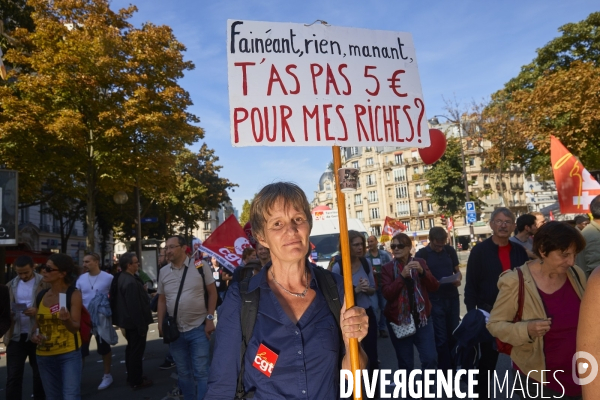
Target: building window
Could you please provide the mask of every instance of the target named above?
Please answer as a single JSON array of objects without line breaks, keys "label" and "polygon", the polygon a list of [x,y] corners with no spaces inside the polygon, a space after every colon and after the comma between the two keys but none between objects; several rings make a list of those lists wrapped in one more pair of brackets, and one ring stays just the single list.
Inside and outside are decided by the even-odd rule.
[{"label": "building window", "polygon": [[352,168],[357,169],[359,169],[359,162],[357,161],[353,161],[352,164]]},{"label": "building window", "polygon": [[418,201],[417,204],[417,208],[419,213],[422,213],[423,211],[423,203],[422,201]]},{"label": "building window", "polygon": [[374,164],[373,159],[374,158],[367,158],[366,161],[366,165],[368,166],[372,166]]},{"label": "building window", "polygon": [[327,200],[332,199],[332,195],[331,193],[327,193],[326,196],[326,198]]},{"label": "building window", "polygon": [[404,160],[403,159],[403,154],[396,154],[395,157],[395,163],[398,164],[403,164]]},{"label": "building window", "polygon": [[354,204],[357,205],[361,205],[362,203],[362,198],[360,194],[355,194],[354,197]]},{"label": "building window", "polygon": [[358,147],[351,147],[350,149],[350,153],[351,155],[355,155],[358,154]]},{"label": "building window", "polygon": [[397,212],[398,216],[403,215],[410,215],[409,204],[408,202],[397,202],[396,204]]},{"label": "building window", "polygon": [[419,172],[419,167],[417,166],[416,165],[413,169],[413,173],[418,174]]},{"label": "building window", "polygon": [[393,206],[394,205],[390,204],[390,214],[393,214]]},{"label": "building window", "polygon": [[404,221],[401,222],[406,226],[406,230],[407,232],[411,230],[411,228],[410,221],[408,220]]},{"label": "building window", "polygon": [[472,175],[474,176],[471,176],[472,185],[475,186],[479,185],[478,184],[478,182],[477,175]]},{"label": "building window", "polygon": [[370,174],[368,175],[367,176],[367,186],[375,185],[376,183],[375,175],[371,174]]},{"label": "building window", "polygon": [[429,227],[430,229],[434,227],[435,226],[435,222],[433,218],[430,218],[429,221]]},{"label": "building window", "polygon": [[363,215],[363,211],[361,210],[357,211],[356,212],[356,218],[362,221],[364,220]]},{"label": "building window", "polygon": [[357,187],[359,188],[361,187],[360,178],[361,177],[357,177]]},{"label": "building window", "polygon": [[370,212],[371,219],[380,219],[379,212],[378,208],[372,208],[371,207]]},{"label": "building window", "polygon": [[204,225],[204,230],[210,230],[210,222],[205,222]]},{"label": "building window", "polygon": [[469,160],[469,166],[475,166],[476,164],[475,159],[474,157],[470,157]]},{"label": "building window", "polygon": [[365,147],[365,151],[368,152],[372,151],[372,147]]},{"label": "building window", "polygon": [[419,196],[422,194],[421,188],[421,184],[417,184],[415,187],[415,194]]},{"label": "building window", "polygon": [[411,156],[413,160],[417,160],[419,157],[418,151],[414,150],[416,151],[412,151],[412,155]]},{"label": "building window", "polygon": [[399,168],[401,169],[396,169],[393,171],[394,179],[395,182],[402,182],[406,181],[406,172],[404,168]]},{"label": "building window", "polygon": [[378,198],[377,191],[370,191],[369,190],[368,195],[369,202],[377,202],[378,200]]},{"label": "building window", "polygon": [[386,172],[386,180],[389,181],[391,180],[391,176],[389,172]]},{"label": "building window", "polygon": [[326,190],[329,191],[331,190],[331,185],[332,184],[328,183],[326,185]]},{"label": "building window", "polygon": [[371,227],[371,234],[375,236],[380,236],[381,234],[381,227],[380,225],[376,225]]},{"label": "building window", "polygon": [[19,215],[19,219],[18,223],[21,224],[30,222],[29,221],[29,208],[27,207],[20,209]]},{"label": "building window", "polygon": [[426,229],[425,226],[425,220],[420,218],[419,223],[420,230],[424,230]]},{"label": "building window", "polygon": [[427,205],[427,211],[429,212],[433,212],[433,206],[431,202],[428,202]]},{"label": "building window", "polygon": [[408,191],[406,186],[397,186],[395,189],[396,194],[396,198],[407,198],[408,196]]}]

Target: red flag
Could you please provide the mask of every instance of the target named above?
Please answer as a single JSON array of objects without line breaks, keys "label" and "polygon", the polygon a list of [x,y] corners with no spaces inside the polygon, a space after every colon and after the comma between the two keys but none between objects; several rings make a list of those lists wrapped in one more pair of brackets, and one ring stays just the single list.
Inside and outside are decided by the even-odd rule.
[{"label": "red flag", "polygon": [[557,138],[551,135],[551,160],[560,207],[561,214],[580,213],[589,211],[589,205],[594,198],[600,194],[600,184],[594,179],[577,158],[572,155],[562,144]]},{"label": "red flag", "polygon": [[240,264],[243,250],[248,247],[251,247],[250,241],[234,215],[230,215],[200,246],[200,249],[208,254],[217,258],[218,262],[228,269],[233,272]]},{"label": "red flag", "polygon": [[257,242],[252,233],[252,229],[250,221],[249,221],[244,225],[243,229],[247,236],[252,246],[252,247],[256,248]]},{"label": "red flag", "polygon": [[406,227],[401,221],[388,217],[386,217],[382,235],[380,239],[382,243],[386,242],[392,239],[392,238],[396,233],[405,231]]},{"label": "red flag", "polygon": [[447,227],[448,231],[452,231],[453,229],[453,221],[452,217],[448,217],[447,220]]},{"label": "red flag", "polygon": [[550,221],[554,221],[555,219],[552,211],[549,212],[549,217]]}]

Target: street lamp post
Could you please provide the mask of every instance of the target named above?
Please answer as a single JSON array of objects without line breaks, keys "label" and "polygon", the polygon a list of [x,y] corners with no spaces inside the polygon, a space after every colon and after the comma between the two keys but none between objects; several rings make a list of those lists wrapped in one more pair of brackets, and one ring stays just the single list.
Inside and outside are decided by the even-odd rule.
[{"label": "street lamp post", "polygon": [[[466,196],[466,201],[469,202],[471,201],[469,192],[465,158],[464,150],[462,140],[463,139],[462,132],[462,125],[460,120],[453,120],[446,116],[442,115],[436,115],[428,121],[433,125],[440,125],[439,121],[436,117],[442,117],[446,119],[450,122],[457,125],[459,131],[460,145],[462,164],[463,183]],[[472,223],[469,223],[471,243],[474,241],[474,228]]]},{"label": "street lamp post", "polygon": [[[138,260],[141,270],[142,266],[142,253],[141,230],[140,201],[139,189],[136,180],[136,185],[134,189],[135,198],[136,204],[135,203],[136,223],[136,251],[138,258]],[[113,199],[116,204],[123,205],[128,201],[128,197],[126,193],[122,191],[119,191],[114,194]]]}]

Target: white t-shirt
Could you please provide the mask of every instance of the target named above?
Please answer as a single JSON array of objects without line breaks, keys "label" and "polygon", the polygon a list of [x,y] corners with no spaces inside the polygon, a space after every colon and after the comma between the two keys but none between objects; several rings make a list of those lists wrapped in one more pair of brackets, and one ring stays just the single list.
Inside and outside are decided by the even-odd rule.
[{"label": "white t-shirt", "polygon": [[101,271],[99,275],[93,276],[88,273],[81,275],[77,281],[76,286],[82,293],[82,301],[84,306],[88,308],[89,304],[98,292],[108,296],[113,278],[113,275],[103,271]]},{"label": "white t-shirt", "polygon": [[[26,304],[28,309],[33,306],[32,300],[35,283],[35,277],[32,277],[29,281],[25,282],[21,280],[18,283],[15,298],[17,304]],[[30,327],[30,317],[21,312],[19,313],[20,319],[20,328],[21,334],[25,333],[29,333]]]}]

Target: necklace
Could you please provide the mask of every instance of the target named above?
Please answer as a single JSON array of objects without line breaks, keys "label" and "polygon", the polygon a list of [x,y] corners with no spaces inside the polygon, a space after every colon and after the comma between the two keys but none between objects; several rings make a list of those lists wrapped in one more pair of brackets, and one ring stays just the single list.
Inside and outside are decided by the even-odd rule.
[{"label": "necklace", "polygon": [[308,272],[306,269],[305,272],[306,286],[304,291],[301,293],[295,293],[288,290],[281,284],[276,280],[273,272],[272,267],[270,270],[273,281],[287,293],[293,296],[300,298],[304,298],[307,292],[309,287],[308,276]]},{"label": "necklace", "polygon": [[90,284],[92,290],[94,290],[94,286],[97,281],[99,277],[99,275],[97,275],[93,283],[92,282],[90,276],[91,276],[88,272],[88,280]]}]

